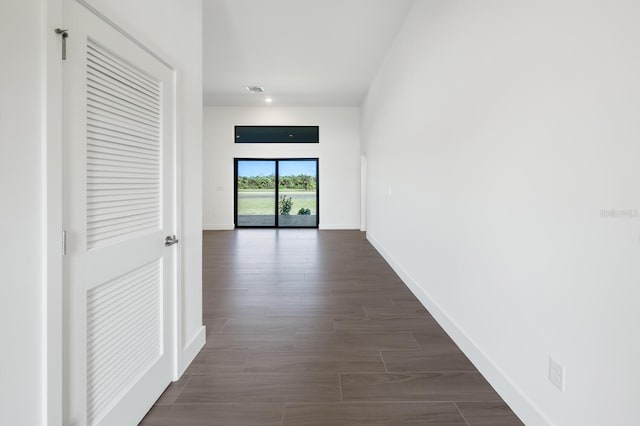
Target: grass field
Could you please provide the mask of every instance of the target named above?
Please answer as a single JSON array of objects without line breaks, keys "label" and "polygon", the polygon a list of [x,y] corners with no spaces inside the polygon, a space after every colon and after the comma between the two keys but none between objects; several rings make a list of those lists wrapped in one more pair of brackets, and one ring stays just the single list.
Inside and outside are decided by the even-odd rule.
[{"label": "grass field", "polygon": [[[275,190],[265,190],[257,191],[238,191],[238,215],[269,215],[275,212]],[[314,216],[316,213],[316,192],[300,191],[280,190],[279,194],[292,198],[293,203],[290,215],[296,215],[300,208],[308,208]]]}]

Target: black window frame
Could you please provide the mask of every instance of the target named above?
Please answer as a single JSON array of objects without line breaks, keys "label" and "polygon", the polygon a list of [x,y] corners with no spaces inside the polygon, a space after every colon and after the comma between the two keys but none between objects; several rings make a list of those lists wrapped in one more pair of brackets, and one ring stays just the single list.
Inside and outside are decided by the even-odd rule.
[{"label": "black window frame", "polygon": [[[234,159],[234,228],[239,229],[264,228],[271,229],[319,229],[320,223],[320,203],[319,196],[320,192],[319,157],[287,158],[253,158],[239,157]],[[279,161],[316,161],[316,222],[314,226],[287,226],[281,227],[279,223]],[[275,165],[275,209],[274,213],[275,219],[274,225],[268,225],[264,226],[256,225],[238,225],[238,161],[273,161]]]},{"label": "black window frame", "polygon": [[[302,144],[312,144],[319,143],[320,137],[319,126],[290,126],[276,125],[272,126],[266,125],[234,125],[234,142],[242,144],[249,143],[258,143],[256,144],[271,143]],[[271,135],[261,137],[254,134],[261,130],[267,133],[271,132]],[[305,130],[299,140],[293,136],[301,130]],[[304,133],[309,132],[313,133],[310,137]]]}]

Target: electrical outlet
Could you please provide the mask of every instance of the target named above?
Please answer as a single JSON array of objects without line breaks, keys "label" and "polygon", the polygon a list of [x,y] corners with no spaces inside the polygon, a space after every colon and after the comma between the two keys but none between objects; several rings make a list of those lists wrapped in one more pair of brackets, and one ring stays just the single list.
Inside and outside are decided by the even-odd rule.
[{"label": "electrical outlet", "polygon": [[549,360],[549,366],[548,371],[549,381],[561,391],[564,392],[565,390],[565,368],[560,364],[550,357]]}]

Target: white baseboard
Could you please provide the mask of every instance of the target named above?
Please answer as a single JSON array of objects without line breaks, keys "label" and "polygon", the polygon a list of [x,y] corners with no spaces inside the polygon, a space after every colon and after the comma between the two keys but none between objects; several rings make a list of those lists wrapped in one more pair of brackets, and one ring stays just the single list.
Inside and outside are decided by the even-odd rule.
[{"label": "white baseboard", "polygon": [[[322,225],[318,225],[320,230],[356,230],[360,229],[360,225]],[[225,224],[203,224],[203,231],[230,230],[234,230],[235,228],[234,224],[229,225]]]},{"label": "white baseboard", "polygon": [[200,351],[204,347],[206,340],[206,327],[202,326],[185,346],[183,350],[182,359],[182,372],[186,370],[187,368],[195,358]]},{"label": "white baseboard", "polygon": [[408,287],[461,349],[505,401],[527,426],[548,426],[552,424],[541,411],[526,395],[504,372],[500,367],[493,362],[471,337],[467,335],[454,319],[450,317],[419,283],[397,262],[368,231],[365,237],[382,256]]},{"label": "white baseboard", "polygon": [[326,225],[320,224],[319,227],[320,230],[357,230],[361,229],[359,224],[347,225]]},{"label": "white baseboard", "polygon": [[204,224],[203,226],[203,230],[207,231],[222,230],[232,230],[236,227],[232,224]]}]

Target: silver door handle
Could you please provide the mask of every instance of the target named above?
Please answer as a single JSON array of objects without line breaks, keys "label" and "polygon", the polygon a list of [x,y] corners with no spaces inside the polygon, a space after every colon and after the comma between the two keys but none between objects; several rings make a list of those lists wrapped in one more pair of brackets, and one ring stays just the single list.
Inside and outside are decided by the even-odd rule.
[{"label": "silver door handle", "polygon": [[168,247],[173,245],[179,242],[175,234],[174,235],[165,237],[165,246]]}]

